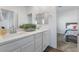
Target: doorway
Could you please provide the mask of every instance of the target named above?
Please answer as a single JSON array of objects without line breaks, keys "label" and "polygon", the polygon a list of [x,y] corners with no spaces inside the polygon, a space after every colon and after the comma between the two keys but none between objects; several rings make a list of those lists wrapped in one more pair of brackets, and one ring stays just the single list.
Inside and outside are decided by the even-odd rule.
[{"label": "doorway", "polygon": [[77,11],[75,7],[70,7],[72,6],[68,7],[70,6],[64,6],[60,7],[57,7],[57,48],[65,52],[77,52],[78,51],[77,48],[77,39],[78,29],[78,25],[77,21],[76,12]]}]

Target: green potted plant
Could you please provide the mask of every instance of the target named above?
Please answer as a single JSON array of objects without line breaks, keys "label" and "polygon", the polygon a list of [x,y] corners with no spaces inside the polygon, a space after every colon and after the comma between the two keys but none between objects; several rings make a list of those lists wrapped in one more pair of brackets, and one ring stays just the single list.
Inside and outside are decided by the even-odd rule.
[{"label": "green potted plant", "polygon": [[29,32],[30,31],[34,31],[36,29],[36,25],[34,24],[23,24],[19,26],[21,27],[20,28],[24,29],[24,30]]}]

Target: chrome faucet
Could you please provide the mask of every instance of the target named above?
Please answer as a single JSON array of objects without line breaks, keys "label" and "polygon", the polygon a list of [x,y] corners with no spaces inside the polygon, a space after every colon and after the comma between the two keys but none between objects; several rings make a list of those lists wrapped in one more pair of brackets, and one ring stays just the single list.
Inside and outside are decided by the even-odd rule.
[{"label": "chrome faucet", "polygon": [[10,26],[10,33],[16,33],[16,29],[13,25],[11,28]]}]

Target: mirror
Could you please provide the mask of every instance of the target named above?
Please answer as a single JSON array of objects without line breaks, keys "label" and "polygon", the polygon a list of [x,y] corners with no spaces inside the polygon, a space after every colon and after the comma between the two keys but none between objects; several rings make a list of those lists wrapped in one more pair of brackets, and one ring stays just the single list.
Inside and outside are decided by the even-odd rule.
[{"label": "mirror", "polygon": [[40,13],[36,15],[36,20],[37,24],[44,25],[44,24],[48,24],[47,15],[46,17],[45,13]]},{"label": "mirror", "polygon": [[0,23],[0,27],[3,26],[7,29],[10,30],[11,33],[15,27],[15,25],[14,27],[15,23],[14,20],[15,22],[14,17],[14,12],[9,10],[3,9],[0,10],[1,11],[0,14],[0,21],[1,19]]},{"label": "mirror", "polygon": [[28,19],[28,23],[32,24],[32,13],[31,13],[27,15]]},{"label": "mirror", "polygon": [[36,19],[37,23],[38,24],[42,25],[44,22],[44,15],[40,13],[36,15]]}]

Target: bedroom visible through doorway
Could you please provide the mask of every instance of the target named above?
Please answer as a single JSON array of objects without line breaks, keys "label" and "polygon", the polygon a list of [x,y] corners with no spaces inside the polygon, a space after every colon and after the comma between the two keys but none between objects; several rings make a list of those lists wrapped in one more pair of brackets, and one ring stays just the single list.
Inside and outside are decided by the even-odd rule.
[{"label": "bedroom visible through doorway", "polygon": [[61,6],[63,7],[57,7],[57,48],[65,52],[77,52],[78,51],[77,46],[77,41],[78,27],[78,20],[76,14],[77,16],[77,8],[72,6],[73,7],[69,6],[71,7],[65,6]]}]

